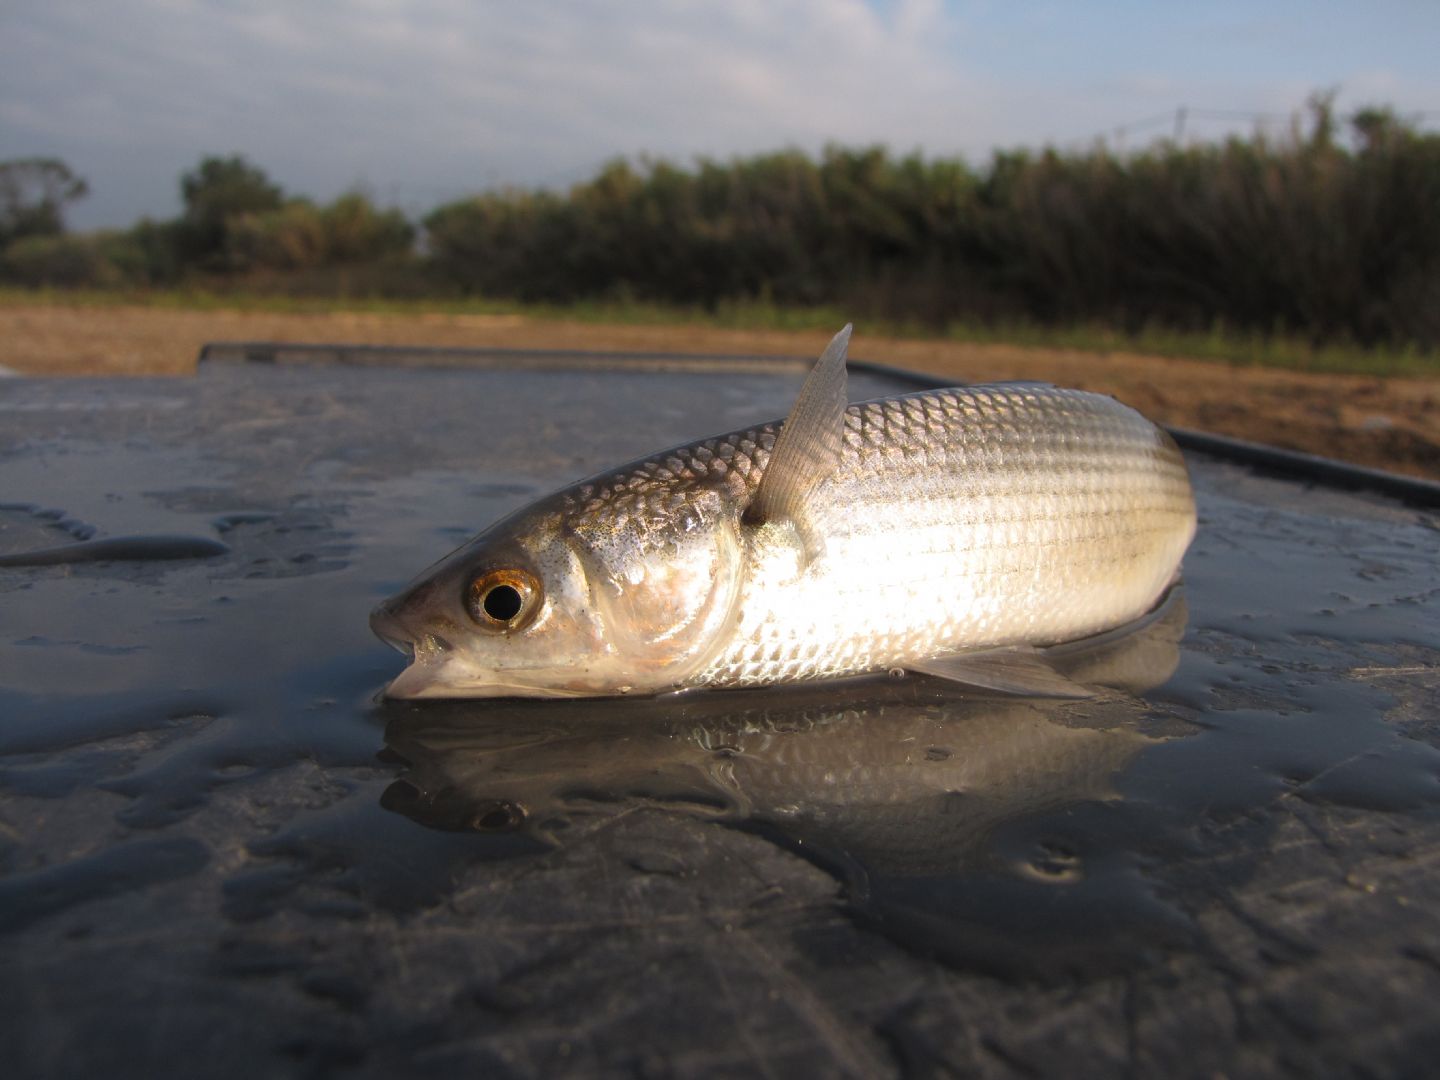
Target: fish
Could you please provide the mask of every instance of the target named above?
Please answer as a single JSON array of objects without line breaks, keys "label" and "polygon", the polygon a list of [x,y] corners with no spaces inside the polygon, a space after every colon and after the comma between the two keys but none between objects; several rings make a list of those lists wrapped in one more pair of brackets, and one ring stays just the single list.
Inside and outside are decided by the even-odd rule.
[{"label": "fish", "polygon": [[819,357],[786,418],[667,450],[564,488],[493,524],[374,610],[370,624],[378,636],[409,656],[411,662],[385,689],[391,698],[597,697],[750,687],[878,674],[922,674],[1001,692],[1064,697],[1089,693],[1044,660],[1045,647],[1110,633],[1146,616],[1175,581],[1196,526],[1195,503],[1183,457],[1168,433],[1112,397],[1029,382],[963,386],[848,404],[846,359],[852,326],[845,326]]}]

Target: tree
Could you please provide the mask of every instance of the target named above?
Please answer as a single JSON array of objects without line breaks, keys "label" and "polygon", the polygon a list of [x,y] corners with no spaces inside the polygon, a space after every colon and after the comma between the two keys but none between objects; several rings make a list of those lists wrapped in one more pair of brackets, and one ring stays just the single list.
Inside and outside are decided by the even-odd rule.
[{"label": "tree", "polygon": [[1396,140],[1402,138],[1408,133],[1406,126],[1391,108],[1373,106],[1360,109],[1351,118],[1351,125],[1357,136],[1361,149],[1367,152],[1376,152],[1394,144]]},{"label": "tree", "polygon": [[55,236],[64,233],[63,211],[67,204],[85,196],[89,192],[85,179],[75,175],[63,161],[51,158],[31,158],[0,162],[0,250],[19,239],[37,236]]},{"label": "tree", "polygon": [[379,210],[363,193],[351,192],[339,197],[321,211],[327,258],[332,263],[356,263],[376,260],[409,252],[414,244],[414,230],[401,211],[395,209]]},{"label": "tree", "polygon": [[264,172],[239,155],[228,157],[206,157],[193,171],[182,174],[181,189],[185,210],[181,220],[185,259],[216,269],[230,269],[229,239],[236,225],[243,217],[279,210],[284,202],[282,189],[271,182]]}]

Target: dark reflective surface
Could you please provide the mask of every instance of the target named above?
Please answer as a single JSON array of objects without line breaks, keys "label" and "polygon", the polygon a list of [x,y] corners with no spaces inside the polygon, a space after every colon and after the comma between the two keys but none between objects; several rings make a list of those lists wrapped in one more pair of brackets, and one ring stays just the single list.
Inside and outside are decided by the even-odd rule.
[{"label": "dark reflective surface", "polygon": [[[1001,972],[1038,971],[1072,959],[1078,939],[1093,959],[1118,945],[1094,926],[1130,921],[1132,933],[1154,905],[1130,903],[1129,921],[1108,910],[1129,890],[1122,851],[1134,824],[1111,823],[1080,839],[1060,819],[1080,805],[1119,803],[1114,780],[1136,755],[1166,739],[1132,695],[1164,682],[1176,670],[1186,614],[1184,593],[1176,591],[1148,624],[1124,636],[1054,651],[1055,667],[1078,682],[1112,688],[1095,699],[1068,703],[990,695],[927,678],[860,680],[779,690],[700,694],[639,701],[456,703],[424,708],[388,703],[387,744],[408,768],[382,799],[384,805],[430,827],[490,834],[517,833],[550,844],[568,844],[637,807],[657,808],[756,831],[843,877],[850,908],[909,944],[956,960],[986,962]],[[1074,893],[1058,906],[1050,891],[1059,885]],[[1183,924],[1177,913],[1160,913],[1160,923]]]},{"label": "dark reflective surface", "polygon": [[1439,530],[1433,518],[1380,500],[1302,488],[1195,459],[1202,528],[1187,563],[1188,620],[1178,603],[1141,634],[1058,660],[1070,676],[1112,688],[1093,701],[1001,698],[916,678],[635,701],[400,704],[374,698],[401,658],[370,636],[365,615],[404,575],[552,485],[665,444],[784,412],[795,382],[762,376],[238,370],[179,383],[9,382],[0,387],[0,558],[122,538],[121,558],[0,566],[0,983],[7,1004],[0,1032],[28,1074],[376,1073],[487,1068],[521,1075],[785,1071],[1101,1072],[1124,1060],[1178,1074],[1231,1069],[1241,1029],[1298,1068],[1403,1071],[1421,1058],[1440,992]]}]

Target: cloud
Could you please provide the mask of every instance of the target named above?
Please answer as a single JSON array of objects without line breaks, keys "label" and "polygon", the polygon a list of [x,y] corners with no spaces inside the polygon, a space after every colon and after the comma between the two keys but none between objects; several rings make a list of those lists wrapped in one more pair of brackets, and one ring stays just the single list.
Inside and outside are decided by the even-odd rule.
[{"label": "cloud", "polygon": [[883,12],[859,0],[800,0],[706,5],[674,0],[601,6],[570,0],[540,6],[425,0],[415,3],[212,3],[142,0],[120,9],[84,9],[63,5],[23,5],[0,52],[8,143],[29,139],[113,163],[124,153],[159,154],[168,168],[211,152],[244,151],[288,185],[325,194],[361,179],[416,194],[499,183],[540,183],[574,180],[614,154],[725,155],[791,143],[814,147],[827,139],[920,143],[939,118],[964,114],[965,87],[942,54],[949,19],[937,3],[907,2]]},{"label": "cloud", "polygon": [[[1110,76],[1125,43],[1060,6],[1013,13],[1007,6],[934,0],[626,0],[603,5],[577,0],[519,4],[489,0],[306,0],[138,0],[112,5],[65,5],[43,0],[11,0],[0,20],[0,143],[9,155],[56,152],[90,178],[95,193],[76,222],[127,223],[140,213],[174,213],[176,177],[205,154],[243,152],[289,190],[327,198],[357,182],[417,210],[482,186],[573,183],[612,155],[726,156],[794,145],[813,151],[829,140],[982,156],[993,146],[1086,136],[1137,115],[1215,95],[1207,104],[1251,108],[1286,80],[1220,69],[1206,79],[1149,50]],[[1390,68],[1356,59],[1370,86],[1381,86]],[[1428,75],[1406,85],[1436,88]]]}]

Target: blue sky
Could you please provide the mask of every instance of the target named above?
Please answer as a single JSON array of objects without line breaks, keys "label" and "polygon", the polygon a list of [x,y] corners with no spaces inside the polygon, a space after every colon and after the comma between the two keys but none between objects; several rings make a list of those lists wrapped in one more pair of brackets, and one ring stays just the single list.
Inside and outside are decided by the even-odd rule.
[{"label": "blue sky", "polygon": [[[93,193],[70,214],[76,228],[129,224],[142,215],[165,217],[178,213],[178,176],[206,154],[243,153],[291,192],[326,199],[355,186],[415,213],[473,190],[507,184],[561,186],[583,178],[612,156],[721,157],[789,146],[815,150],[830,140],[984,160],[995,147],[1055,143],[1077,146],[1128,123],[1188,107],[1287,116],[1317,89],[1336,88],[1341,108],[1383,101],[1440,128],[1440,4],[1430,0],[1169,3],[1104,0],[1084,4],[929,0],[589,0],[5,0],[0,6],[0,157],[61,156],[90,181]],[[1201,138],[1252,126],[1251,120],[1191,113],[1186,135]],[[1126,135],[1128,146],[1171,129],[1162,120]]]}]

